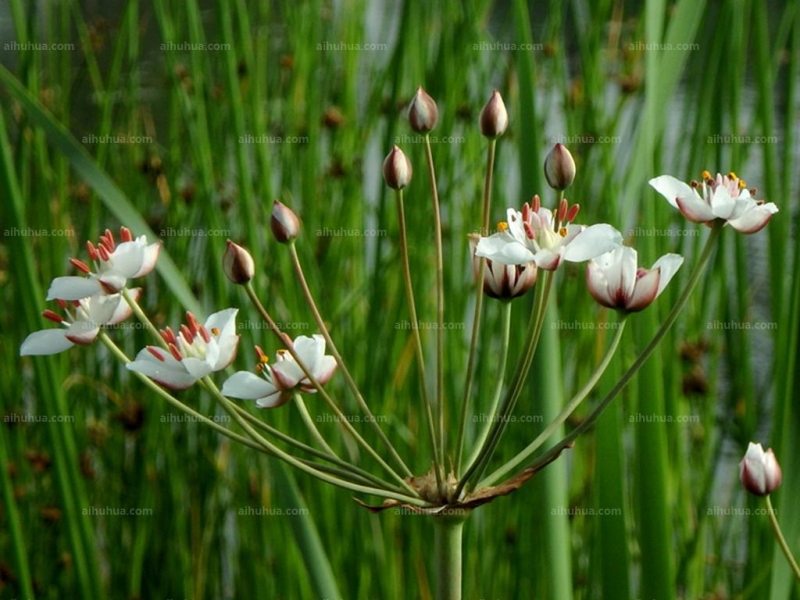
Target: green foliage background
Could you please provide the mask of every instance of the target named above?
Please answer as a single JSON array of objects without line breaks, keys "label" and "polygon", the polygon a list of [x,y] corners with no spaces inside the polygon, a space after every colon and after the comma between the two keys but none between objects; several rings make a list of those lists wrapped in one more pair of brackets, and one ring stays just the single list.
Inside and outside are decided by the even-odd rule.
[{"label": "green foliage background", "polygon": [[[465,598],[797,598],[799,591],[773,541],[762,505],[739,490],[735,467],[750,439],[774,448],[784,470],[784,486],[773,496],[790,544],[800,547],[796,384],[800,256],[796,244],[800,11],[797,1],[558,2],[286,2],[133,0],[103,7],[73,1],[34,6],[11,0],[2,13],[0,245],[0,415],[0,598],[313,598],[335,590],[343,598],[426,598],[432,596],[431,523],[418,516],[367,513],[345,493],[233,445],[194,422],[180,422],[98,345],[47,358],[19,358],[19,345],[28,333],[43,328],[46,288],[104,229],[127,225],[138,235],[149,229],[164,242],[158,272],[143,280],[142,303],[157,324],[178,324],[186,307],[203,314],[238,305],[243,326],[237,369],[251,367],[256,342],[273,354],[276,344],[219,266],[227,237],[250,248],[259,266],[255,285],[272,314],[296,335],[315,329],[283,250],[268,233],[272,199],[281,199],[301,215],[304,229],[298,247],[326,320],[372,408],[416,474],[428,471],[430,462],[408,332],[393,201],[379,174],[382,158],[398,142],[416,167],[406,196],[411,258],[421,320],[434,320],[432,219],[420,141],[407,127],[404,108],[419,84],[437,100],[441,113],[434,152],[443,206],[448,322],[469,328],[473,298],[465,233],[478,228],[486,146],[477,129],[478,112],[494,87],[503,93],[512,122],[498,149],[493,221],[539,192],[551,204],[540,169],[552,143],[564,141],[575,157],[579,174],[567,197],[581,204],[582,222],[609,222],[620,228],[648,266],[664,252],[682,252],[688,263],[658,303],[633,321],[600,392],[631,363],[679,293],[707,230],[686,222],[646,185],[663,172],[690,181],[706,170],[737,173],[782,209],[763,232],[747,237],[726,230],[707,276],[663,346],[587,437],[552,467],[554,482],[535,479],[516,493],[475,511],[465,533]],[[546,394],[575,392],[602,354],[607,331],[591,324],[612,320],[586,294],[581,267],[561,271],[549,346],[559,354],[535,359],[538,365],[517,414],[540,416]],[[475,399],[478,414],[495,381],[499,310],[487,303]],[[447,396],[459,397],[469,332],[455,327],[447,335]],[[510,425],[499,458],[511,458],[543,425],[520,421]],[[274,426],[302,435],[300,418],[288,409],[258,413]],[[141,330],[123,330],[114,337],[130,356],[147,341]],[[219,410],[193,388],[180,397],[208,416]],[[516,302],[514,348],[520,345],[530,298]],[[91,508],[150,509],[148,516],[93,515]],[[16,415],[69,415],[69,422],[12,422]],[[338,440],[335,447],[356,459],[359,451]],[[330,390],[347,399],[341,379],[333,379]]]}]

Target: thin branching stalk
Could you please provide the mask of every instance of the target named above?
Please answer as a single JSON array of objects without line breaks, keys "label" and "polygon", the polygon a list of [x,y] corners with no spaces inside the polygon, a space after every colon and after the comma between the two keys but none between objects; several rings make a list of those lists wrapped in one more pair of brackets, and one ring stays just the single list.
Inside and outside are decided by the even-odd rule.
[{"label": "thin branching stalk", "polygon": [[502,303],[501,310],[502,326],[501,324],[502,335],[500,351],[500,359],[496,371],[498,375],[491,405],[487,414],[488,418],[484,426],[482,431],[476,440],[472,456],[468,460],[469,465],[475,463],[479,452],[484,446],[485,442],[498,418],[498,413],[503,386],[509,348],[511,323],[511,301],[506,301]]},{"label": "thin branching stalk", "polygon": [[[436,178],[429,133],[424,136],[426,157],[433,207],[436,254],[436,292],[437,318],[436,341],[436,399],[439,459],[440,466],[444,469],[445,456],[444,397],[444,268],[442,234],[441,213]],[[445,492],[440,485],[440,493]]]},{"label": "thin branching stalk", "polygon": [[293,267],[308,305],[331,353],[339,366],[348,386],[353,394],[357,402],[375,431],[392,456],[406,476],[411,477],[412,473],[383,431],[378,422],[374,417],[367,403],[348,369],[331,336],[317,307],[307,283],[294,243],[290,243],[289,248]]},{"label": "thin branching stalk", "polygon": [[[456,476],[460,475],[467,418],[472,390],[479,338],[480,338],[480,326],[484,296],[483,290],[486,259],[481,257],[479,265],[476,286],[476,298],[473,318],[471,339],[465,375],[464,393],[462,399],[459,423],[459,431],[456,446],[456,457],[455,464],[457,471]],[[481,224],[481,235],[489,235],[488,230],[491,196],[496,146],[496,139],[490,139],[487,151],[487,165],[484,183]]]},{"label": "thin branching stalk", "polygon": [[420,391],[425,411],[425,417],[432,450],[434,470],[438,488],[442,489],[442,479],[441,466],[438,461],[439,453],[431,400],[427,388],[424,355],[419,327],[410,269],[408,249],[408,239],[404,206],[404,200],[403,189],[397,191],[397,202],[400,249],[402,261],[403,277],[407,300],[410,320],[412,324],[412,334],[414,342],[415,356],[420,384]]},{"label": "thin branching stalk", "polygon": [[555,420],[551,422],[541,434],[535,439],[521,452],[479,483],[479,487],[491,485],[500,479],[507,473],[526,460],[571,416],[582,402],[594,388],[602,376],[616,352],[622,337],[627,319],[627,315],[624,315],[618,324],[617,331],[608,348],[605,355],[585,384],[564,407]]},{"label": "thin branching stalk", "polygon": [[365,450],[371,456],[405,489],[409,492],[416,495],[416,491],[393,469],[383,459],[370,444],[369,445],[350,423],[346,416],[319,382],[308,369],[291,344],[286,344],[287,341],[275,322],[263,306],[249,282],[245,287],[249,298],[261,316],[265,320],[280,342],[295,360],[311,384],[317,391],[329,407],[336,415],[343,426]]}]

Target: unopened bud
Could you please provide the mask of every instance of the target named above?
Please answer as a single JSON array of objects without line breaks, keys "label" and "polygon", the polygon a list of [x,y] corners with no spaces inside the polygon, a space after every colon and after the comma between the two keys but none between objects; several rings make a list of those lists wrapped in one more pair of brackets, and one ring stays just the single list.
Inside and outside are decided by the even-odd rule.
[{"label": "unopened bud", "polygon": [[508,125],[508,114],[504,103],[502,97],[498,91],[495,89],[490,99],[483,108],[480,114],[480,126],[482,134],[486,137],[491,139],[495,139],[504,133]]},{"label": "unopened bud", "polygon": [[415,132],[425,134],[431,131],[435,127],[438,120],[438,108],[435,101],[420,87],[419,87],[409,107],[408,116],[409,122],[412,128]]},{"label": "unopened bud", "polygon": [[412,175],[412,170],[411,163],[399,147],[395,145],[384,161],[383,166],[383,175],[387,185],[391,188],[397,190],[403,189],[410,183]]},{"label": "unopened bud", "polygon": [[271,219],[271,229],[277,241],[281,243],[288,243],[294,240],[298,236],[300,228],[300,221],[296,214],[290,209],[279,201],[275,199]]},{"label": "unopened bud", "polygon": [[739,464],[740,480],[745,489],[754,495],[765,496],[770,494],[779,487],[782,481],[782,472],[771,448],[765,452],[760,444],[756,444],[751,442],[743,459]]},{"label": "unopened bud", "polygon": [[230,240],[227,240],[227,247],[223,257],[223,270],[226,276],[235,284],[245,284],[252,280],[254,276],[254,260],[248,251]]},{"label": "unopened bud", "polygon": [[576,168],[574,160],[571,154],[564,145],[557,143],[547,156],[544,165],[544,170],[546,179],[550,187],[559,191],[567,189],[573,182],[576,174]]}]

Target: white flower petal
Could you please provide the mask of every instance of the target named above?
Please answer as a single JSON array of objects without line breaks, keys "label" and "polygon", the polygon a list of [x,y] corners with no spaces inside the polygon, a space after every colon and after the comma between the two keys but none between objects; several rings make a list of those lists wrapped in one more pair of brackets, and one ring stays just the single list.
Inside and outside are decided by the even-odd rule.
[{"label": "white flower petal", "polygon": [[141,350],[137,356],[136,360],[126,365],[127,369],[147,376],[168,388],[178,390],[185,389],[196,383],[196,378],[187,372],[181,362],[177,360],[168,352],[159,348],[152,348],[165,360],[157,360],[148,349]]},{"label": "white flower petal", "polygon": [[563,259],[571,262],[582,262],[595,257],[611,250],[622,244],[622,236],[620,232],[610,225],[604,223],[590,226],[578,234],[565,248],[563,255]]},{"label": "white flower petal", "polygon": [[95,340],[99,332],[100,323],[89,321],[82,321],[78,320],[71,324],[67,329],[65,333],[65,337],[74,344],[81,345],[89,345]]},{"label": "white flower petal", "polygon": [[37,331],[27,336],[20,348],[20,356],[30,356],[50,355],[59,353],[72,347],[74,344],[65,337],[66,329],[62,328]]},{"label": "white flower petal", "polygon": [[[206,359],[202,359],[194,357],[184,357],[181,362],[184,370],[196,380],[198,380],[213,372],[213,363],[206,356]],[[218,353],[218,351],[214,353],[214,361]],[[212,348],[217,349],[216,344],[214,344]],[[210,346],[208,350],[212,350]]]},{"label": "white flower petal", "polygon": [[687,184],[669,175],[663,175],[650,180],[649,184],[669,202],[674,207],[678,209],[677,198],[683,197],[696,196],[695,191]]},{"label": "white flower petal", "polygon": [[50,285],[46,299],[47,301],[59,299],[67,301],[81,300],[103,291],[99,283],[96,279],[83,277],[72,276],[56,277]]},{"label": "white flower petal", "polygon": [[660,269],[660,278],[658,287],[657,296],[661,294],[683,263],[684,259],[683,257],[677,254],[670,253],[663,256],[658,259],[651,268],[651,270]]},{"label": "white flower petal", "polygon": [[764,227],[774,214],[778,212],[778,207],[773,203],[758,205],[745,212],[740,216],[733,218],[728,221],[729,225],[741,233],[755,233]]},{"label": "white flower petal", "polygon": [[236,335],[236,327],[235,318],[239,310],[234,308],[229,308],[212,314],[206,321],[205,326],[208,330],[217,329],[219,330],[219,337],[233,336]]},{"label": "white flower petal", "polygon": [[222,386],[221,392],[224,396],[247,400],[256,400],[277,393],[277,388],[263,378],[249,372],[243,371],[239,371],[227,379]]},{"label": "white flower petal", "polygon": [[650,305],[655,299],[658,294],[659,284],[661,274],[659,270],[650,270],[637,280],[634,292],[626,301],[624,307],[629,311],[634,312],[642,310]]},{"label": "white flower petal", "polygon": [[482,237],[479,241],[476,250],[476,256],[486,258],[504,264],[523,264],[534,260],[534,255],[524,244],[519,241],[511,234],[507,232],[501,232],[488,237]]}]

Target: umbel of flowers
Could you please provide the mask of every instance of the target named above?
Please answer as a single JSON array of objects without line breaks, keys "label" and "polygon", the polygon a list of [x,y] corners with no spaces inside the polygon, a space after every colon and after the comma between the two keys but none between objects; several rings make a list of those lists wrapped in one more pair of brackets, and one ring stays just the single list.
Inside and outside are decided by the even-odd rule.
[{"label": "umbel of flowers", "polygon": [[[383,161],[383,178],[394,194],[399,224],[394,238],[401,258],[396,273],[404,282],[414,360],[419,374],[419,409],[429,452],[423,459],[403,456],[402,448],[384,432],[328,330],[314,297],[326,290],[311,290],[295,246],[303,241],[301,221],[287,205],[275,200],[270,225],[275,240],[286,247],[293,268],[292,283],[298,286],[316,322],[317,333],[292,338],[280,329],[252,287],[261,260],[230,240],[220,265],[231,283],[239,285],[272,334],[247,354],[255,367],[221,375],[237,358],[236,308],[225,308],[203,319],[187,312],[185,324],[157,331],[139,302],[140,288],[128,288],[128,280],[144,277],[154,269],[161,247],[122,228],[120,245],[107,230],[97,244],[86,244],[91,266],[75,258],[69,261],[81,274],[55,278],[46,299],[57,302],[62,314],[47,308],[42,315],[59,326],[30,334],[20,347],[23,355],[52,354],[99,339],[152,394],[252,450],[266,453],[313,477],[356,493],[372,512],[398,506],[430,517],[436,542],[433,557],[437,599],[461,597],[461,537],[465,521],[475,508],[512,492],[572,446],[632,378],[675,321],[700,278],[726,225],[743,234],[759,231],[779,209],[772,203],[765,203],[734,174],[712,176],[704,171],[701,181],[687,184],[665,174],[649,183],[690,221],[710,227],[705,246],[685,280],[683,290],[655,335],[611,389],[563,439],[543,449],[552,432],[565,423],[595,387],[618,348],[627,320],[654,303],[675,277],[685,259],[669,252],[647,268],[640,267],[638,254],[611,223],[594,223],[566,193],[579,174],[569,149],[558,143],[547,155],[543,170],[554,197],[549,203],[536,193],[520,206],[504,207],[505,218],[490,232],[495,147],[511,123],[501,94],[495,90],[480,113],[478,128],[486,139],[487,155],[479,232],[470,236],[470,258],[475,290],[472,338],[465,364],[462,401],[445,397],[444,342],[445,269],[440,201],[429,135],[439,122],[436,102],[420,87],[408,107],[409,126],[423,137],[429,206],[423,209],[423,186],[414,186],[411,160],[395,145]],[[553,282],[566,269],[584,268],[587,301],[615,311],[620,323],[594,370],[545,431],[503,462],[495,460],[496,451],[523,389],[544,322]],[[408,250],[411,234],[406,227],[405,196],[409,192],[415,196],[415,210],[428,210],[433,231],[419,232],[421,243],[433,238],[431,262],[435,267],[436,326],[432,345],[423,343]],[[502,318],[497,368],[491,385],[475,386],[475,359],[485,296],[496,302]],[[772,454],[752,445],[741,464],[741,481],[750,492],[768,496],[781,482],[781,472]],[[234,420],[229,428],[207,419],[177,395],[190,386],[201,386]],[[153,341],[131,360],[112,339],[123,331],[119,324],[134,315],[151,331]],[[253,409],[297,410],[305,431],[276,430]],[[379,444],[370,444],[345,410],[352,410],[352,400]],[[332,412],[340,426],[323,436],[313,415]],[[491,412],[469,436],[466,425],[477,404]],[[522,336],[520,356],[508,356],[512,335]],[[514,301],[534,290],[533,310]],[[362,451],[341,454],[342,437]],[[512,327],[512,312],[528,321],[527,328]],[[474,398],[476,389],[493,389],[489,398]],[[422,469],[416,473],[409,464],[409,457]],[[516,361],[516,369],[505,369],[508,362]],[[431,358],[422,349],[435,348]]]}]

